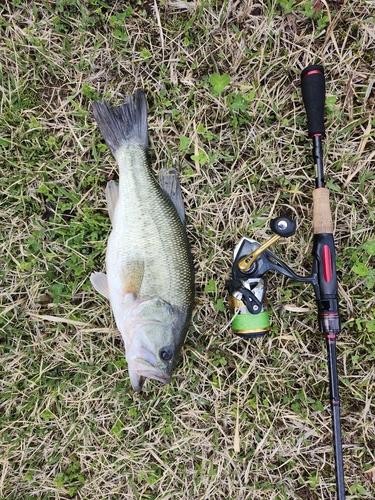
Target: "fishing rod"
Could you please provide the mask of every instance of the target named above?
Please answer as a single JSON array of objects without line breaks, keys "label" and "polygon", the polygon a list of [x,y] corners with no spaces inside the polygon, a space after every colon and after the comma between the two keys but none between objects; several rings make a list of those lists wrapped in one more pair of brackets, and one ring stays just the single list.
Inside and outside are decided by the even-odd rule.
[{"label": "fishing rod", "polygon": [[280,273],[295,281],[312,284],[314,290],[318,313],[318,323],[320,332],[325,336],[327,351],[335,466],[337,500],[345,500],[345,492],[341,433],[340,412],[336,350],[336,336],[341,331],[337,293],[338,287],[337,282],[332,219],[329,200],[329,190],[325,187],[322,142],[325,133],[324,122],[325,84],[324,70],[322,66],[313,65],[304,69],[301,74],[302,95],[308,121],[308,134],[313,143],[312,152],[316,171],[315,186],[313,193],[313,262],[311,274],[307,276],[299,276],[284,262],[270,251],[269,247],[282,237],[290,237],[295,233],[296,223],[287,217],[278,217],[270,221],[270,227],[274,234],[269,240],[262,244],[250,238],[243,238],[235,247],[232,270],[232,278],[226,282],[229,293],[229,306],[233,315],[232,324],[232,332],[245,339],[251,339],[264,336],[271,329],[266,299],[267,279],[265,275],[272,270]]},{"label": "fishing rod", "polygon": [[333,433],[335,456],[337,496],[338,500],[344,500],[345,494],[341,433],[339,392],[336,356],[336,336],[341,331],[337,293],[337,284],[333,228],[329,199],[329,190],[325,187],[322,144],[322,139],[325,135],[324,122],[325,85],[324,70],[322,66],[310,66],[302,70],[301,77],[302,94],[308,121],[308,134],[313,142],[313,157],[316,168],[315,190],[313,192],[313,204],[314,260],[317,270],[319,287],[315,290],[318,307],[318,314],[320,331],[325,335],[327,348]]}]

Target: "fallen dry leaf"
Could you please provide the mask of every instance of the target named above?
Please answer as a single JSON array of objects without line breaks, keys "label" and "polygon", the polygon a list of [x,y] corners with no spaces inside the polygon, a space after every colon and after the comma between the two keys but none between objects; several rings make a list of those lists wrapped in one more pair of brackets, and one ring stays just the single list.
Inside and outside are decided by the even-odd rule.
[{"label": "fallen dry leaf", "polygon": [[375,466],[370,469],[364,472],[365,477],[370,481],[370,482],[375,483]]},{"label": "fallen dry leaf", "polygon": [[322,10],[324,5],[322,1],[320,0],[315,0],[313,3],[314,13],[316,13]]}]

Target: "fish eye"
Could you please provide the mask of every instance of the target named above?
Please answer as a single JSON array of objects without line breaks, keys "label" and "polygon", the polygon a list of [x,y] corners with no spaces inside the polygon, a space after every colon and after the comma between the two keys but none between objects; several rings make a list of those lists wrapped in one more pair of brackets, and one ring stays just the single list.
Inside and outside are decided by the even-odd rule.
[{"label": "fish eye", "polygon": [[172,349],[168,347],[164,348],[162,348],[159,352],[159,357],[164,361],[168,361],[172,359],[173,353]]}]

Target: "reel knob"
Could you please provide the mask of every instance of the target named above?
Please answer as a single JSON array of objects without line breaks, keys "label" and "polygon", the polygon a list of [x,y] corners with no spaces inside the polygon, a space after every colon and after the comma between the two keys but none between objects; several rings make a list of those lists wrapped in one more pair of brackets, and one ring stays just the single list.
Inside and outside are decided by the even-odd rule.
[{"label": "reel knob", "polygon": [[296,223],[288,217],[278,217],[271,220],[270,223],[270,229],[277,235],[281,237],[289,237],[294,235],[296,230]]}]

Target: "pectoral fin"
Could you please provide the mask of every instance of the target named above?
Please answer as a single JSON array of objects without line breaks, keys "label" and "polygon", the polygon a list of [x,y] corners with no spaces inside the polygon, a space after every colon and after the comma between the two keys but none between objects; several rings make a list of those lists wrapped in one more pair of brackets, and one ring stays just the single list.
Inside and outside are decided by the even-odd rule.
[{"label": "pectoral fin", "polygon": [[105,273],[99,272],[95,272],[90,275],[90,280],[95,290],[108,299],[109,299],[109,294],[107,276]]},{"label": "pectoral fin", "polygon": [[158,177],[158,181],[161,188],[164,192],[172,201],[178,213],[183,225],[185,225],[185,213],[184,206],[180,184],[179,179],[179,175],[176,169],[172,168],[164,168],[159,171]]},{"label": "pectoral fin", "polygon": [[119,195],[119,187],[117,183],[112,180],[107,183],[105,191],[107,204],[109,215],[112,224],[113,226],[114,215]]},{"label": "pectoral fin", "polygon": [[122,274],[123,290],[125,294],[131,293],[137,296],[140,290],[143,281],[144,275],[144,260],[130,260],[125,265],[122,270]]}]

